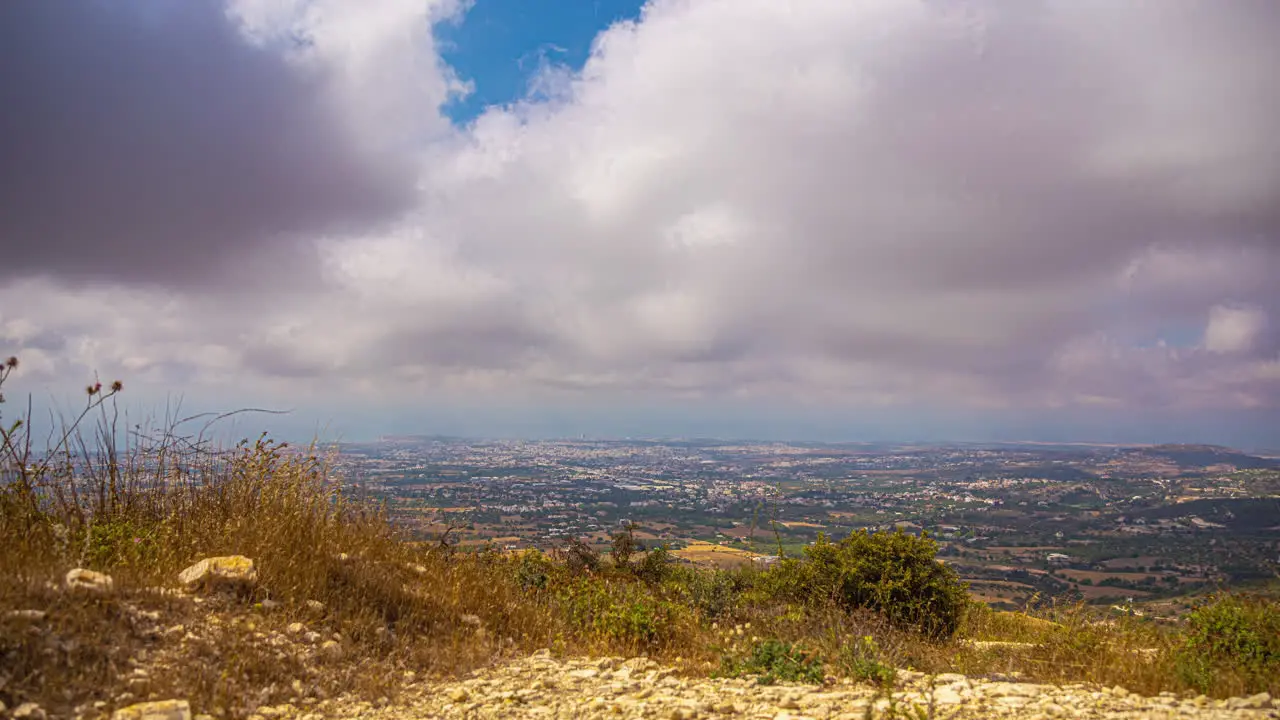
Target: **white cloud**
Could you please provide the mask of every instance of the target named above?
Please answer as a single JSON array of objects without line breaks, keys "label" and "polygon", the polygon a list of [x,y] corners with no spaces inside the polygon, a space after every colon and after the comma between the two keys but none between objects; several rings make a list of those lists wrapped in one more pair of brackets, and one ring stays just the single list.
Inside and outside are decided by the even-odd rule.
[{"label": "white cloud", "polygon": [[1266,313],[1257,308],[1214,306],[1210,312],[1203,342],[1209,351],[1217,353],[1236,353],[1251,350],[1266,329],[1267,323]]},{"label": "white cloud", "polygon": [[[610,28],[578,75],[549,67],[540,99],[488,111],[467,129],[447,126],[437,107],[463,86],[440,62],[427,28],[461,11],[458,2],[394,0],[366,3],[236,0],[230,9],[247,34],[268,46],[295,35],[311,40],[294,60],[323,73],[341,115],[367,147],[414,163],[419,205],[389,226],[319,240],[320,276],[253,284],[234,295],[167,295],[139,288],[59,290],[57,307],[15,313],[10,286],[6,339],[31,348],[26,321],[66,340],[60,363],[141,369],[162,382],[168,366],[214,388],[229,378],[285,395],[332,382],[347,396],[404,402],[445,392],[524,394],[649,392],[672,397],[802,398],[816,403],[985,407],[1279,407],[1274,341],[1265,317],[1280,301],[1273,279],[1279,265],[1280,137],[1269,129],[1280,102],[1271,74],[1280,52],[1261,29],[1274,11],[1256,3],[974,2],[654,0],[639,21]],[[1205,322],[1203,347],[1148,346],[1154,329]],[[127,308],[119,318],[102,316],[108,303]]]}]

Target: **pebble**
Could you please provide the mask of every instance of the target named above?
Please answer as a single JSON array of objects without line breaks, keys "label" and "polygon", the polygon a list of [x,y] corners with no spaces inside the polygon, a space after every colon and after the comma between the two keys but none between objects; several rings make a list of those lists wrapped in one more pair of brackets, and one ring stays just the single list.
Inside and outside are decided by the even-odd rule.
[{"label": "pebble", "polygon": [[13,720],[44,720],[47,716],[44,710],[37,704],[32,702],[28,702],[20,705],[15,708],[12,714]]},{"label": "pebble", "polygon": [[1263,693],[1225,703],[1182,701],[1171,695],[1149,698],[1114,688],[1104,689],[1081,684],[1058,686],[981,679],[953,673],[931,677],[918,673],[901,672],[892,700],[873,685],[838,679],[820,686],[789,683],[761,687],[754,678],[682,678],[646,659],[553,658],[544,652],[477,672],[467,680],[422,684],[414,697],[402,697],[396,705],[371,710],[366,702],[338,699],[326,706],[325,716],[371,720],[466,719],[518,720],[522,718],[604,720],[632,720],[666,718],[709,720],[861,720],[865,718],[915,717],[914,712],[928,712],[931,719],[956,720],[1080,718],[1090,720],[1249,720],[1280,719],[1271,696]]}]

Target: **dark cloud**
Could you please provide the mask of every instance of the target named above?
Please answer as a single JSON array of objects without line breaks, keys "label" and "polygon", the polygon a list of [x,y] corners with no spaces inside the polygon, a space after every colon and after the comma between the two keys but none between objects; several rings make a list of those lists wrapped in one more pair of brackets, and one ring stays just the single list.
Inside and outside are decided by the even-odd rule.
[{"label": "dark cloud", "polygon": [[[28,342],[34,360],[147,369],[188,368],[206,385],[304,395],[322,388],[390,406],[447,393],[483,402],[517,393],[609,397],[786,399],[825,407],[1004,408],[1046,417],[1070,407],[1089,413],[1205,412],[1280,408],[1280,83],[1279,4],[1272,0],[827,2],[654,1],[642,21],[609,29],[580,75],[557,69],[555,98],[492,109],[470,127],[448,129],[432,110],[456,88],[425,33],[405,32],[413,21],[429,25],[433,0],[233,2],[245,35],[260,43],[307,36],[316,50],[302,66],[242,42],[212,5],[171,5],[158,15],[3,7],[3,21],[54,19],[96,42],[25,43],[28,71],[0,81],[0,88],[47,112],[9,118],[4,150],[34,169],[4,170],[4,209],[25,198],[0,224],[20,221],[28,244],[0,273],[111,274],[126,281],[214,274],[223,260],[267,274],[272,282],[160,292],[123,283],[74,287],[60,301],[0,318],[0,341]],[[367,151],[402,146],[409,136],[421,147],[414,184]],[[342,224],[356,231],[324,238],[305,254],[268,236],[308,237]],[[413,184],[422,194],[389,227],[369,227]],[[27,286],[62,295],[66,282],[35,279]],[[65,344],[41,354],[32,339],[53,335]],[[110,235],[84,249],[81,225]],[[94,246],[120,255],[99,267]],[[103,309],[121,303],[145,322]]]},{"label": "dark cloud", "polygon": [[178,0],[136,4],[69,0],[65,2],[0,2],[0,277],[39,274],[77,278],[188,284],[239,270],[255,247],[286,237],[358,227],[384,218],[409,200],[404,170],[359,151],[325,92],[325,76],[288,64],[281,54],[245,43],[216,1]]}]

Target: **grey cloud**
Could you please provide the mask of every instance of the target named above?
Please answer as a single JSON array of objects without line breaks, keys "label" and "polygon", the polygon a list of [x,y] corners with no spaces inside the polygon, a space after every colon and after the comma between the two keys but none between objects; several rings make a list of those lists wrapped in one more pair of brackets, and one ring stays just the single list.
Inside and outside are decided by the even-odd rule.
[{"label": "grey cloud", "polygon": [[[294,390],[331,377],[404,403],[444,388],[687,397],[809,398],[817,404],[1127,408],[1280,406],[1272,360],[1280,350],[1280,136],[1270,128],[1280,114],[1279,49],[1266,30],[1280,25],[1280,5],[1270,2],[1060,0],[1028,3],[970,0],[930,4],[814,1],[798,12],[778,3],[654,2],[642,23],[611,30],[586,69],[556,99],[501,109],[427,147],[421,204],[390,228],[335,238],[317,248],[324,282],[225,296],[222,288],[183,295],[195,327],[155,341],[148,326],[127,329],[153,360],[194,351],[179,341],[185,331],[227,351],[203,357],[202,373],[246,374]],[[1247,351],[1211,354],[1194,347],[1214,306],[1259,307],[1271,322]],[[294,249],[275,244],[267,272],[287,283]],[[327,225],[324,207],[300,221],[303,230]],[[1183,348],[1151,348],[1160,336],[1177,336]]]},{"label": "grey cloud", "polygon": [[341,124],[324,93],[324,75],[289,65],[279,53],[244,43],[217,1],[203,0],[126,3],[86,2],[0,2],[0,196],[1,278],[28,275],[188,285],[249,267],[254,249],[290,237],[356,228],[385,219],[410,201],[408,170],[362,152]]},{"label": "grey cloud", "polygon": [[[1176,0],[1163,5],[1049,1],[1030,8],[999,2],[958,2],[978,20],[964,33],[951,13],[917,14],[877,36],[854,6],[813,5],[805,23],[732,10],[729,3],[656,4],[643,24],[614,30],[563,106],[546,113],[535,107],[503,129],[517,113],[495,114],[470,153],[493,171],[452,185],[437,210],[471,261],[537,284],[536,303],[568,286],[591,307],[619,351],[599,368],[671,368],[689,352],[639,328],[623,333],[630,303],[660,289],[688,290],[710,308],[704,330],[711,337],[755,337],[750,353],[764,368],[822,355],[836,362],[911,369],[918,376],[961,374],[996,395],[1025,395],[1051,382],[1053,359],[1066,342],[1102,329],[1129,341],[1134,321],[1156,327],[1202,323],[1209,306],[1231,299],[1280,311],[1280,293],[1269,279],[1280,265],[1280,138],[1258,119],[1280,117],[1280,87],[1269,68],[1280,65],[1280,50],[1262,29],[1280,25],[1280,7],[1260,1],[1234,5]],[[725,202],[745,214],[756,232],[728,248],[685,254],[662,247],[662,228],[709,202]],[[1193,276],[1170,287],[1123,287],[1124,268],[1161,245],[1181,249],[1196,263],[1235,253],[1222,277]],[[692,28],[717,26],[715,47],[684,42]],[[593,162],[601,168],[571,197],[573,177]],[[1177,372],[1208,371],[1207,366],[1179,361]]]}]

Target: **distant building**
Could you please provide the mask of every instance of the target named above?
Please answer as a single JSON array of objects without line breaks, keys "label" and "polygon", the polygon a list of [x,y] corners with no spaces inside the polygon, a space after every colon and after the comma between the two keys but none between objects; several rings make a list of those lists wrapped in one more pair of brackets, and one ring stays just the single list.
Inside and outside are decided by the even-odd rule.
[{"label": "distant building", "polygon": [[1046,558],[1050,564],[1066,564],[1072,562],[1071,556],[1061,553],[1049,553]]}]

